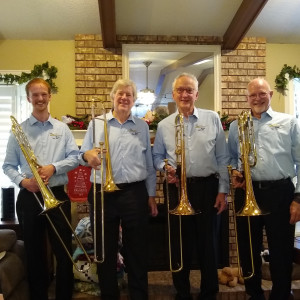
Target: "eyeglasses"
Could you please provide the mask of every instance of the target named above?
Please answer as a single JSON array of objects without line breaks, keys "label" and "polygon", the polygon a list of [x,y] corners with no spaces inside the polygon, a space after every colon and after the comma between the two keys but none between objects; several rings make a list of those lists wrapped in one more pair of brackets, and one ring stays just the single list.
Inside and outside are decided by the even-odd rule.
[{"label": "eyeglasses", "polygon": [[192,88],[180,88],[182,87],[178,88],[175,89],[178,94],[183,94],[184,92],[184,91],[188,94],[194,94],[192,93],[196,90]]},{"label": "eyeglasses", "polygon": [[249,95],[248,96],[250,100],[254,100],[258,97],[259,98],[265,98],[270,94],[266,92],[261,92],[257,94],[253,94]]}]

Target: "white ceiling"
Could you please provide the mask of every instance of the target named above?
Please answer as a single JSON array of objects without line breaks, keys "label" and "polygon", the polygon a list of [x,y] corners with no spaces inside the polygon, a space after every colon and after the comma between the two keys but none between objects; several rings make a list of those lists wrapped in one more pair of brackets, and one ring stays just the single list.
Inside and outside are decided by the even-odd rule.
[{"label": "white ceiling", "polygon": [[[243,0],[190,0],[186,1],[174,0],[105,0],[109,1],[115,1],[116,29],[116,35],[157,35],[206,36],[217,36],[222,38]],[[75,34],[101,34],[98,0],[50,0],[46,1],[36,0],[1,0],[0,19],[0,40],[74,40]],[[265,37],[268,43],[277,43],[300,44],[300,0],[269,0],[266,4],[246,35],[247,36]],[[157,77],[150,72],[152,68],[159,75],[159,70],[173,62],[180,53],[167,53],[167,57],[163,57],[161,52],[158,57],[148,52],[143,58],[140,53],[135,58],[136,67],[140,66],[139,73],[134,79],[137,83],[138,89],[145,88],[145,68],[141,62],[149,59],[154,63],[149,67],[149,88],[155,88]]]},{"label": "white ceiling", "polygon": [[[187,1],[171,0],[115,0],[117,34],[172,35],[223,36],[226,30],[242,1],[243,0],[191,0]],[[101,34],[98,4],[98,0],[52,0],[48,1],[34,0],[2,0],[0,12],[0,39],[47,40],[73,40],[75,35],[80,33],[89,34]],[[248,32],[246,36],[261,36],[266,37],[268,43],[300,43],[300,0],[269,0]]]}]

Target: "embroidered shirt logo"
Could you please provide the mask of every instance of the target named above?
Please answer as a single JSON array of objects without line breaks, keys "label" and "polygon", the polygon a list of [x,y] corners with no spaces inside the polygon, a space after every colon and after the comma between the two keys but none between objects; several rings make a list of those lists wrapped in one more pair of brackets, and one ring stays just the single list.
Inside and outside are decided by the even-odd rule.
[{"label": "embroidered shirt logo", "polygon": [[277,124],[276,123],[272,124],[268,124],[268,126],[272,129],[279,129],[283,126],[281,124]]},{"label": "embroidered shirt logo", "polygon": [[195,127],[195,128],[197,131],[201,131],[205,130],[206,127],[202,125],[197,124]]},{"label": "embroidered shirt logo", "polygon": [[129,133],[131,133],[133,135],[137,135],[139,132],[138,131],[131,128],[129,129]]},{"label": "embroidered shirt logo", "polygon": [[53,133],[50,133],[50,137],[53,139],[57,139],[61,138],[62,135]]}]

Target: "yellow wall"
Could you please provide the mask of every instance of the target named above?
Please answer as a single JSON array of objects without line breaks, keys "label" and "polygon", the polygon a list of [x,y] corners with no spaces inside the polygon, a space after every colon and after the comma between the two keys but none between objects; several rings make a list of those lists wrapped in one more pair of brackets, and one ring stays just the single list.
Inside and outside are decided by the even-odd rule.
[{"label": "yellow wall", "polygon": [[51,115],[61,120],[61,116],[67,114],[75,115],[75,64],[74,41],[43,41],[7,40],[0,40],[0,70],[32,70],[35,64],[41,64],[48,61],[50,66],[55,66],[58,70],[56,79],[54,80],[58,88],[58,93],[52,95],[52,101],[50,107]]},{"label": "yellow wall", "polygon": [[209,74],[205,79],[201,85],[200,85],[198,97],[197,101],[195,102],[195,106],[201,108],[212,110],[214,110],[214,101],[212,101],[214,98],[214,74]]},{"label": "yellow wall", "polygon": [[295,65],[300,68],[300,44],[266,44],[266,78],[274,91],[272,102],[272,109],[279,111],[284,112],[284,96],[275,90],[275,78],[280,72],[284,64],[286,64],[292,67]]},{"label": "yellow wall", "polygon": [[[60,119],[62,115],[68,114],[75,115],[75,68],[74,45],[74,41],[46,41],[0,40],[0,70],[31,70],[35,64],[41,64],[47,61],[58,68],[58,77],[54,80],[59,89],[58,93],[52,96],[51,111],[52,116]],[[266,55],[266,77],[273,89],[275,85],[275,78],[281,70],[284,64],[300,67],[300,44],[267,44]],[[284,98],[281,94],[274,90],[272,103],[273,110],[284,111]]]}]

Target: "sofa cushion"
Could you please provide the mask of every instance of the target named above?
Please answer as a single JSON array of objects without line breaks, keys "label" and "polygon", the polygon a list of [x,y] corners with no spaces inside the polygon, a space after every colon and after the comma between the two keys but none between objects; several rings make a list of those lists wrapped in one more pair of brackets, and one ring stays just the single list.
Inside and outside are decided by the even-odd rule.
[{"label": "sofa cushion", "polygon": [[16,242],[10,250],[12,252],[16,254],[20,257],[24,264],[25,264],[26,260],[25,253],[24,241],[22,240],[17,240]]},{"label": "sofa cushion", "polygon": [[11,252],[7,252],[5,256],[1,259],[0,264],[0,282],[2,291],[5,299],[9,296],[25,277],[25,272],[24,268],[23,263],[19,257],[15,254]]},{"label": "sofa cushion", "polygon": [[[271,276],[269,266],[269,262],[263,262],[262,265],[262,279],[267,280],[271,280]],[[293,263],[292,278],[292,280],[300,280],[300,265]]]},{"label": "sofa cushion", "polygon": [[17,237],[15,231],[14,231],[10,229],[1,229],[0,232],[0,252],[5,251],[7,251],[11,249],[16,242],[17,241]]}]

